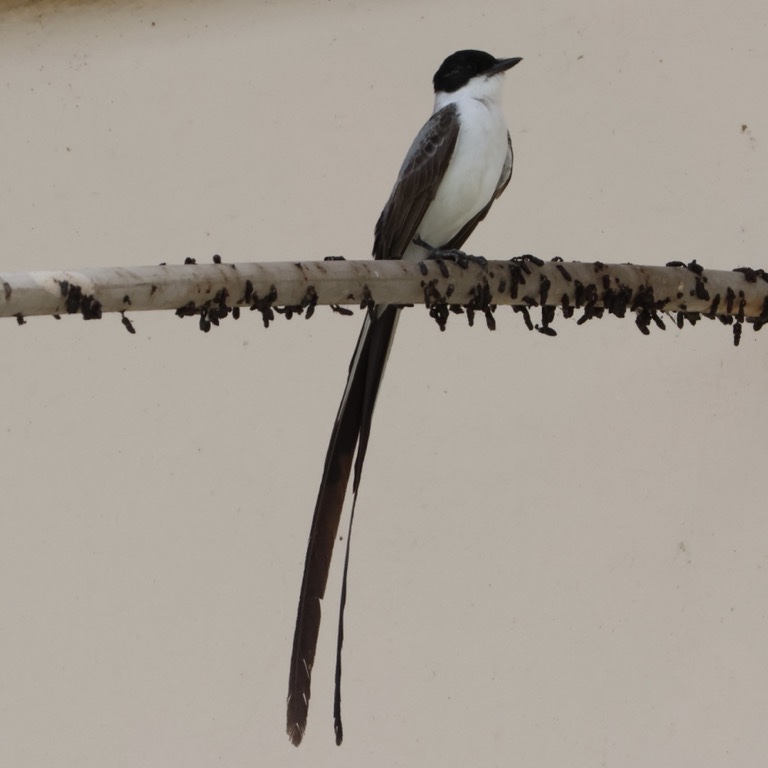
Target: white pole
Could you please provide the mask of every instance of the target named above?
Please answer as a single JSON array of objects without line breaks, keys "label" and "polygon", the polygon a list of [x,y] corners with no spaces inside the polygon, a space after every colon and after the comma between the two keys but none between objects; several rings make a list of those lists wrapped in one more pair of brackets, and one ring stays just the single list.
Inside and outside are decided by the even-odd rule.
[{"label": "white pole", "polygon": [[679,313],[695,322],[699,315],[735,318],[737,322],[753,322],[758,328],[768,320],[768,276],[760,270],[723,271],[703,270],[697,265],[660,267],[572,262],[542,262],[529,256],[506,261],[491,261],[485,266],[472,262],[467,267],[432,261],[416,264],[399,261],[315,261],[102,268],[89,268],[52,272],[0,273],[0,317],[15,317],[21,322],[26,316],[77,314],[91,320],[106,312],[168,310],[219,318],[234,310],[258,309],[267,317],[273,307],[288,307],[311,314],[315,305],[365,305],[370,303],[427,304],[438,320],[452,306],[464,305],[489,316],[488,306],[507,304],[541,317],[537,327],[548,333],[548,318],[558,306],[568,317],[585,318],[604,313],[633,315],[643,330],[662,313]]}]

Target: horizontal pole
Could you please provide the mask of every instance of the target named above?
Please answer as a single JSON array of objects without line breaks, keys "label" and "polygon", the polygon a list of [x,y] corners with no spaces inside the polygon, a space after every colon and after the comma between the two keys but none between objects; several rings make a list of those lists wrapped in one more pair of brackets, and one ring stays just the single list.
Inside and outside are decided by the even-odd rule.
[{"label": "horizontal pole", "polygon": [[334,260],[323,261],[168,265],[140,267],[102,267],[60,271],[0,273],[0,317],[79,314],[89,320],[107,312],[177,310],[181,315],[237,308],[290,307],[308,309],[317,305],[417,304],[438,305],[468,305],[480,310],[492,305],[562,307],[567,313],[585,306],[589,310],[606,308],[615,314],[649,311],[696,313],[768,322],[768,277],[760,270],[727,271],[703,270],[696,264],[666,267],[572,262],[542,262],[532,257],[521,257],[508,261],[490,261],[484,266],[473,261],[463,267],[451,262],[356,261]]}]

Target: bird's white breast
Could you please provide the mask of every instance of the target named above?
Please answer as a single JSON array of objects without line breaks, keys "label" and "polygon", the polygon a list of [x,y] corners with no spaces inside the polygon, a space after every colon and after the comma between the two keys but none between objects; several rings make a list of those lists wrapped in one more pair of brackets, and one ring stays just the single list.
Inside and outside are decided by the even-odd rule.
[{"label": "bird's white breast", "polygon": [[[423,241],[436,248],[443,246],[460,231],[463,226],[486,206],[495,194],[508,150],[506,122],[494,94],[478,94],[466,93],[440,104],[439,97],[435,109],[441,108],[447,103],[455,103],[460,115],[460,130],[451,160],[435,196],[422,220],[417,234]],[[404,259],[420,259],[424,257],[424,249],[412,245],[406,251]]]}]

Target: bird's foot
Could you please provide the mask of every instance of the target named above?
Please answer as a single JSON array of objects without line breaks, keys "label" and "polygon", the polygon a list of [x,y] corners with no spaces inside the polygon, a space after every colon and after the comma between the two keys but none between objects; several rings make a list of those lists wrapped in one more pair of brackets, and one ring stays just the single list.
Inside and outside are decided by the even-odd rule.
[{"label": "bird's foot", "polygon": [[[434,248],[419,238],[418,237],[413,240],[413,243],[428,250],[427,260],[436,261],[443,277],[448,277],[449,275],[445,262],[448,261],[452,262],[462,269],[467,269],[470,263],[475,263],[484,268],[488,265],[485,257],[468,254],[458,249],[450,249]],[[423,275],[427,273],[426,266],[423,261],[419,263]]]},{"label": "bird's foot", "polygon": [[457,249],[437,249],[427,258],[434,259],[439,259],[443,261],[451,261],[457,264],[461,269],[467,269],[470,263],[474,263],[479,265],[484,268],[487,267],[487,259],[482,256],[478,256],[461,251]]}]

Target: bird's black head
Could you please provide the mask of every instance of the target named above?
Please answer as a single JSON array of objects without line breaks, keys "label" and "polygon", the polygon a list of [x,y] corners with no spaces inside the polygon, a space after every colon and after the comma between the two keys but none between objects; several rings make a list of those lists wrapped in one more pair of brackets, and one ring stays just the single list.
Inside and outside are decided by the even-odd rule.
[{"label": "bird's black head", "polygon": [[464,86],[474,77],[480,75],[493,75],[505,71],[521,61],[521,58],[498,59],[488,53],[477,50],[462,50],[454,53],[445,59],[433,77],[433,83],[435,92],[453,93]]}]

